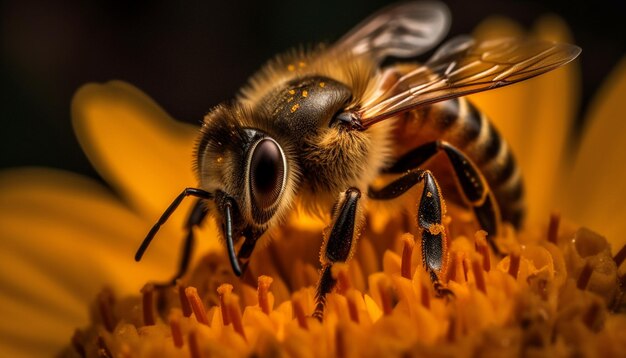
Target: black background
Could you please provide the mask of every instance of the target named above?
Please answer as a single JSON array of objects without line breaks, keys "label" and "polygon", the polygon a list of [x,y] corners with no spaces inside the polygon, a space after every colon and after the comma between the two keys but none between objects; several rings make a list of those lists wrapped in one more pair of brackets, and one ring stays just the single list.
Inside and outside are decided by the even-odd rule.
[{"label": "black background", "polygon": [[[208,109],[223,100],[229,99],[254,71],[270,57],[294,46],[335,40],[369,14],[390,1],[330,1],[250,2],[220,1],[215,3],[199,1],[143,1],[129,2],[101,0],[64,2],[24,0],[5,2],[1,6],[2,67],[0,74],[2,89],[0,140],[0,168],[37,165],[66,169],[98,178],[77,143],[70,125],[70,101],[74,92],[84,83],[120,79],[134,84],[149,95],[176,119],[198,124]],[[528,27],[542,14],[553,13],[562,17],[572,29],[575,43],[583,48],[581,59],[583,89],[579,120],[583,117],[590,99],[608,73],[625,53],[626,19],[626,1],[547,1],[543,2],[482,0],[464,1],[447,1],[454,19],[450,35],[468,33],[489,15],[504,15]]]}]

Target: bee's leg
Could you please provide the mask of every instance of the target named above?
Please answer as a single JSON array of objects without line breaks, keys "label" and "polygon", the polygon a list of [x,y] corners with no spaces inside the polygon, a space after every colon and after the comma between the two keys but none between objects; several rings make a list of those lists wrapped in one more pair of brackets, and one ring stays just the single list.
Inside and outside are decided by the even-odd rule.
[{"label": "bee's leg", "polygon": [[195,236],[194,238],[193,228],[199,226],[206,217],[209,212],[201,200],[196,200],[194,205],[185,224],[185,228],[187,231],[185,239],[183,243],[183,248],[181,257],[180,257],[178,269],[176,273],[170,281],[155,285],[158,287],[167,287],[175,284],[177,280],[185,274],[189,266],[195,242]]},{"label": "bee's leg", "polygon": [[381,189],[369,188],[368,195],[373,200],[388,200],[393,199],[401,195],[417,184],[424,183],[417,213],[417,221],[421,234],[422,261],[425,268],[429,274],[434,286],[437,295],[441,296],[451,293],[440,283],[439,276],[444,268],[447,243],[444,229],[442,223],[443,210],[442,205],[443,200],[436,180],[430,171],[417,169],[407,173]]},{"label": "bee's leg", "polygon": [[359,233],[360,221],[364,219],[358,204],[362,193],[357,188],[350,188],[341,194],[333,212],[333,219],[331,225],[332,229],[325,240],[321,250],[320,258],[322,265],[320,279],[317,286],[316,297],[316,305],[313,317],[322,320],[326,300],[326,296],[334,287],[336,282],[331,273],[331,268],[334,263],[347,261],[353,252]]},{"label": "bee's leg", "polygon": [[401,157],[393,166],[385,171],[389,173],[402,173],[420,167],[427,161],[440,151],[444,152],[448,158],[456,175],[456,181],[463,199],[473,210],[480,225],[488,234],[489,241],[494,251],[498,253],[499,251],[492,238],[497,236],[500,231],[500,226],[501,220],[499,208],[494,196],[489,187],[488,183],[477,167],[464,153],[445,141],[439,140],[422,145],[410,151]]}]

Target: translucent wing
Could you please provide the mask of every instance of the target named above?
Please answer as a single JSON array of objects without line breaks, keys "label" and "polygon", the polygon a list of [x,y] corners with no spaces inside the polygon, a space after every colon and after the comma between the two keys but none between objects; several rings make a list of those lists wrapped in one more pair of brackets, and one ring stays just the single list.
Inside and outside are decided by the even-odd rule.
[{"label": "translucent wing", "polygon": [[358,110],[363,126],[367,127],[393,115],[424,105],[477,92],[493,89],[533,77],[554,69],[571,61],[580,54],[581,49],[573,45],[535,40],[505,39],[491,40],[479,42],[467,37],[459,37],[451,40],[442,46],[425,65],[400,76],[394,83],[376,94],[377,98],[369,98],[366,105]]},{"label": "translucent wing", "polygon": [[356,55],[367,55],[379,63],[389,56],[404,58],[417,56],[427,51],[440,42],[447,33],[450,23],[450,17],[448,9],[443,3],[435,2],[409,2],[393,5],[383,9],[363,21],[336,43],[333,48],[338,51],[350,51]]}]

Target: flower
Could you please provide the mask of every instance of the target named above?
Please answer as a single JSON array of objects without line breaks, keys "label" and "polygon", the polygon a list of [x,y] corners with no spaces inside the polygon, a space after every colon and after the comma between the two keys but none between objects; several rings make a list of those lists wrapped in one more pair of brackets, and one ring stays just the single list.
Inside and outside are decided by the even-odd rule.
[{"label": "flower", "polygon": [[[98,294],[106,284],[114,288],[116,298],[135,294],[145,282],[169,278],[174,268],[183,219],[190,206],[187,202],[162,230],[141,265],[131,261],[138,242],[177,192],[196,183],[189,165],[196,129],[171,120],[153,101],[132,86],[121,82],[83,86],[72,103],[72,114],[77,135],[90,160],[115,193],[94,181],[66,172],[29,168],[0,173],[0,229],[3,236],[0,305],[0,350],[11,356],[41,356],[54,354],[67,344],[75,328],[89,325],[88,302],[97,301],[93,315],[96,324],[75,339],[79,347],[126,356],[138,349],[145,354],[160,352],[179,353],[176,340],[183,336],[185,350],[211,350],[215,353],[286,352],[300,355],[333,353],[350,355],[367,346],[357,344],[368,339],[370,352],[401,353],[467,353],[469,348],[498,349],[500,353],[519,347],[521,340],[530,349],[544,343],[548,328],[557,328],[559,340],[551,346],[552,353],[567,354],[576,342],[580,349],[611,349],[609,342],[619,342],[626,323],[622,315],[599,317],[613,301],[621,302],[615,287],[618,266],[610,264],[611,251],[603,239],[585,230],[574,232],[566,222],[552,240],[561,243],[537,242],[553,202],[562,203],[563,216],[605,232],[614,250],[624,245],[623,226],[617,219],[625,208],[619,203],[626,189],[619,179],[626,175],[612,164],[625,162],[624,123],[616,113],[620,107],[619,96],[626,88],[626,64],[623,60],[592,108],[585,138],[571,168],[563,168],[566,137],[577,95],[576,69],[571,65],[520,85],[473,96],[473,100],[494,120],[514,148],[527,179],[530,218],[528,233],[508,233],[507,238],[526,244],[499,262],[493,256],[476,254],[485,248],[481,234],[452,241],[448,276],[455,300],[435,300],[419,270],[419,257],[396,222],[366,232],[354,260],[334,270],[340,284],[338,295],[331,293],[324,325],[302,316],[313,309],[311,285],[317,280],[316,257],[322,225],[317,222],[288,222],[279,244],[260,248],[250,268],[253,278],[262,274],[257,291],[230,278],[222,269],[227,263],[222,255],[209,254],[186,278],[187,284],[161,296],[168,316],[160,318],[149,304],[154,298],[154,289],[147,285],[141,295],[112,302],[109,291]],[[215,238],[215,224],[211,219],[199,231],[198,255],[222,250]],[[567,36],[564,25],[553,19],[539,23],[537,32]],[[495,27],[501,34],[514,26],[499,19],[497,25],[487,23],[477,32],[484,37]],[[608,160],[596,159],[602,142],[615,143]],[[380,238],[398,237],[391,251],[384,251]],[[218,296],[216,283],[228,279],[235,287],[221,286]],[[562,198],[550,188],[570,188]],[[604,333],[588,337],[604,321]],[[440,341],[457,342],[447,348],[433,344]],[[589,189],[589,175],[598,184]],[[231,325],[224,325],[224,316],[230,316]],[[248,306],[242,313],[238,299]],[[524,331],[514,323],[526,323]],[[155,325],[143,326],[151,318]],[[193,317],[184,306],[189,303]]]}]

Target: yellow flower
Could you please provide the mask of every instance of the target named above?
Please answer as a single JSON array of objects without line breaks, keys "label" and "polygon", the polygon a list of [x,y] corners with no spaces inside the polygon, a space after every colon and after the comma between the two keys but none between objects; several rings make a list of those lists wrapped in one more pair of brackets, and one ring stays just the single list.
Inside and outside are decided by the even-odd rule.
[{"label": "yellow flower", "polygon": [[[510,353],[522,345],[531,351],[549,343],[551,354],[571,354],[576,341],[583,353],[604,349],[607,353],[626,352],[611,343],[622,342],[626,320],[622,314],[605,318],[606,306],[622,301],[616,289],[617,268],[606,263],[612,252],[603,240],[588,231],[578,231],[573,242],[571,225],[563,225],[558,245],[536,239],[545,235],[548,215],[557,204],[564,217],[606,234],[614,251],[626,244],[625,225],[619,219],[625,214],[626,174],[620,163],[626,162],[626,123],[621,112],[620,95],[626,92],[626,59],[619,64],[591,108],[583,141],[574,161],[567,161],[566,140],[579,90],[575,64],[518,85],[471,97],[493,119],[511,144],[525,174],[529,201],[528,232],[507,234],[505,238],[525,243],[499,262],[495,256],[479,255],[485,248],[482,237],[459,237],[451,243],[450,267],[446,275],[455,299],[435,299],[428,281],[420,272],[419,256],[399,226],[392,222],[382,230],[366,231],[352,263],[337,267],[338,293],[330,295],[324,324],[306,317],[312,310],[322,224],[315,222],[296,223],[290,220],[274,244],[256,249],[246,286],[233,278],[219,244],[212,219],[198,232],[197,256],[208,254],[188,275],[184,286],[160,293],[159,313],[153,306],[155,292],[149,285],[138,295],[145,282],[168,279],[175,267],[188,202],[165,225],[141,265],[132,261],[136,246],[177,192],[196,183],[189,163],[197,129],[173,120],[148,97],[130,85],[120,82],[84,86],[71,104],[74,123],[82,148],[114,192],[96,182],[67,172],[30,168],[0,172],[0,244],[4,256],[0,264],[0,352],[7,356],[50,356],[68,345],[75,328],[94,324],[75,338],[76,346],[90,354],[145,355],[233,354],[274,353],[308,356],[379,354],[431,354]],[[538,23],[536,31],[568,42],[567,30],[556,18]],[[509,22],[497,20],[478,29],[478,36],[487,36],[496,27],[498,34],[522,32]],[[560,333],[556,342],[545,341],[553,327]],[[115,303],[109,291],[100,292],[105,285],[114,288]],[[602,334],[588,335],[604,322]],[[97,301],[90,314],[87,302]],[[235,287],[218,286],[227,280]]]}]

